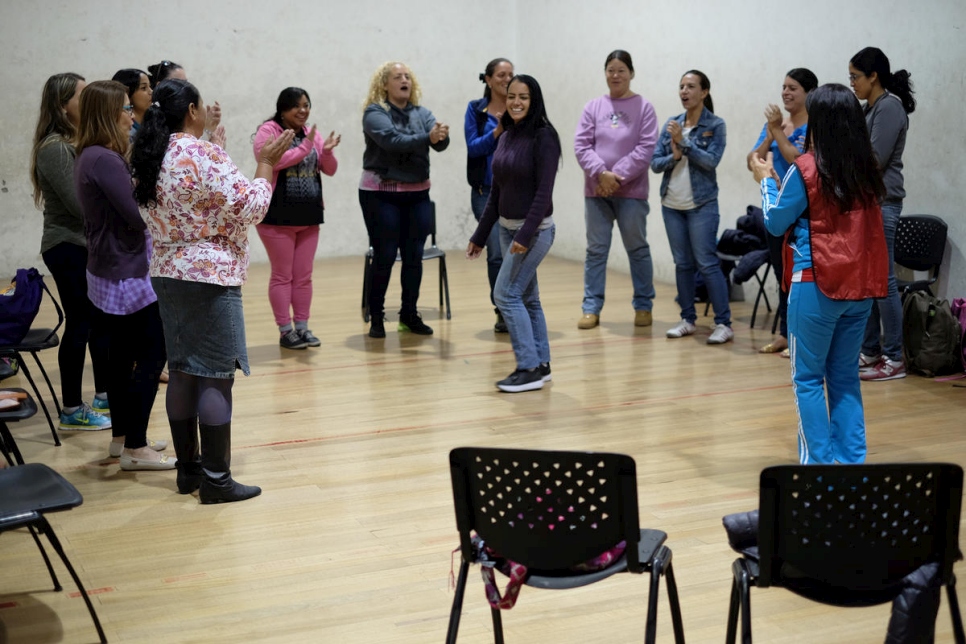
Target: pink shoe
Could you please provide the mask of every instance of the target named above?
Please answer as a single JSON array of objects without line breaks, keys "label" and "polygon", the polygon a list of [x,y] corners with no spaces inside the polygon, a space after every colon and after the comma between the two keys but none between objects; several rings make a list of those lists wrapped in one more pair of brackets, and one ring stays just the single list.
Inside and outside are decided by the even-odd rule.
[{"label": "pink shoe", "polygon": [[863,381],[884,381],[903,378],[907,375],[906,369],[902,361],[894,361],[884,358],[879,363],[860,372],[860,379]]}]

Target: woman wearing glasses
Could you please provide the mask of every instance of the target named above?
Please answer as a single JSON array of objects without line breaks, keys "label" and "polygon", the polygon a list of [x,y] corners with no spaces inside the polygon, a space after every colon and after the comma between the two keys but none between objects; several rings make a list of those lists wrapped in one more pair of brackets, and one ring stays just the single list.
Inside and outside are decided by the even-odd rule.
[{"label": "woman wearing glasses", "polygon": [[118,451],[122,470],[171,470],[177,460],[156,452],[165,445],[150,443],[146,436],[150,416],[166,356],[164,339],[156,296],[148,275],[148,263],[151,252],[149,236],[133,196],[130,170],[126,161],[133,110],[127,99],[127,89],[116,81],[97,81],[88,85],[81,94],[77,145],[78,153],[74,174],[76,194],[83,209],[88,250],[87,273],[88,297],[98,310],[95,321],[109,338],[109,375],[107,385],[115,442],[123,438],[123,448]]},{"label": "woman wearing glasses", "polygon": [[873,302],[859,361],[861,371],[860,378],[865,381],[882,381],[902,378],[907,375],[903,359],[902,332],[902,309],[894,271],[894,255],[895,235],[904,196],[902,155],[904,150],[910,114],[915,110],[916,103],[909,72],[901,70],[892,73],[889,60],[880,49],[868,47],[855,54],[849,65],[849,81],[857,98],[865,101],[864,111],[874,152],[886,186],[886,195],[881,205],[888,256],[889,276],[887,297]]},{"label": "woman wearing glasses", "polygon": [[133,122],[130,132],[130,137],[132,141],[143,121],[144,115],[152,100],[152,87],[147,73],[139,69],[128,68],[117,71],[111,79],[124,85],[132,112]]}]

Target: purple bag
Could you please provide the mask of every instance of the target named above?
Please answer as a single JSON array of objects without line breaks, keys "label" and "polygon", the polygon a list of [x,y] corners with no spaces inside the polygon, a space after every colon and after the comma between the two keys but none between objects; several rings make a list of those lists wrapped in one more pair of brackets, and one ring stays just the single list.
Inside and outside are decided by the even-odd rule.
[{"label": "purple bag", "polygon": [[10,287],[0,292],[0,345],[15,345],[21,342],[27,334],[39,310],[44,289],[43,278],[35,268],[17,270],[17,274]]},{"label": "purple bag", "polygon": [[961,338],[960,355],[964,369],[966,371],[966,299],[962,298],[955,298],[951,305],[951,311],[953,315],[959,322],[961,330]]}]

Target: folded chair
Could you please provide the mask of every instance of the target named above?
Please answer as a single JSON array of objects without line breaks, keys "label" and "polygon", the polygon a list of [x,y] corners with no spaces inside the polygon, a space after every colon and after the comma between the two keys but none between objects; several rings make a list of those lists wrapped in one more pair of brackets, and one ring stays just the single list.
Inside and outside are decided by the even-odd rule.
[{"label": "folded chair", "polygon": [[60,592],[62,588],[37,533],[45,534],[72,577],[86,605],[102,643],[106,643],[107,639],[85,588],[66,555],[60,542],[45,517],[46,513],[72,509],[82,504],[83,498],[74,486],[52,469],[43,464],[31,463],[0,470],[0,533],[24,527],[28,528],[43,558],[54,584],[54,590]]},{"label": "folded chair", "polygon": [[[934,584],[946,586],[956,643],[966,642],[955,589],[954,562],[962,558],[958,545],[963,479],[962,467],[950,464],[908,464],[775,466],[767,468],[760,474],[760,500],[758,517],[757,558],[749,548],[737,548],[747,554],[735,561],[726,642],[734,644],[740,614],[743,644],[752,643],[750,588],[783,587],[809,600],[844,607],[877,605],[892,601],[908,590],[907,576],[935,569]],[[932,628],[931,615],[928,623],[912,624],[916,628]]]},{"label": "folded chair", "polygon": [[[620,572],[651,573],[644,642],[655,642],[658,598],[661,576],[665,576],[676,643],[684,643],[683,625],[671,561],[672,551],[664,545],[667,535],[663,531],[639,528],[636,471],[634,459],[620,454],[463,447],[450,451],[450,466],[457,525],[460,537],[461,564],[448,629],[447,644],[456,642],[469,565],[479,560],[478,546],[474,545],[474,534],[499,555],[528,569],[524,585],[548,589],[567,589],[588,585]],[[605,569],[578,573],[573,568],[598,556],[622,541],[627,542],[624,555]],[[495,643],[504,644],[500,610],[491,607]]]},{"label": "folded chair", "polygon": [[[445,315],[447,320],[451,319],[451,311],[445,251],[437,247],[436,236],[436,213],[435,202],[431,202],[432,210],[432,216],[429,240],[429,245],[424,248],[423,261],[437,259],[439,260],[439,307],[443,308],[445,295]],[[361,303],[364,323],[370,321],[370,311],[368,298],[371,281],[371,274],[374,254],[374,250],[371,245],[364,256],[364,268]],[[396,262],[401,261],[401,255],[397,252]]]}]

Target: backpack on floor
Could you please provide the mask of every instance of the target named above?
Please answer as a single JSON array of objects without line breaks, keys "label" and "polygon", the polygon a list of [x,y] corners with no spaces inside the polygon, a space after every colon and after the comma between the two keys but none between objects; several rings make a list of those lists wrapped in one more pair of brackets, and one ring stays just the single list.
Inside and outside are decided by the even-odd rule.
[{"label": "backpack on floor", "polygon": [[962,369],[962,347],[961,342],[962,330],[958,321],[953,315],[948,301],[939,299],[924,291],[913,291],[904,295],[903,304],[903,348],[905,361],[908,368],[929,377],[954,373]]},{"label": "backpack on floor", "polygon": [[961,329],[960,340],[961,345],[960,356],[964,371],[966,371],[966,299],[962,298],[955,298],[951,306],[951,311],[953,315],[958,321]]}]

